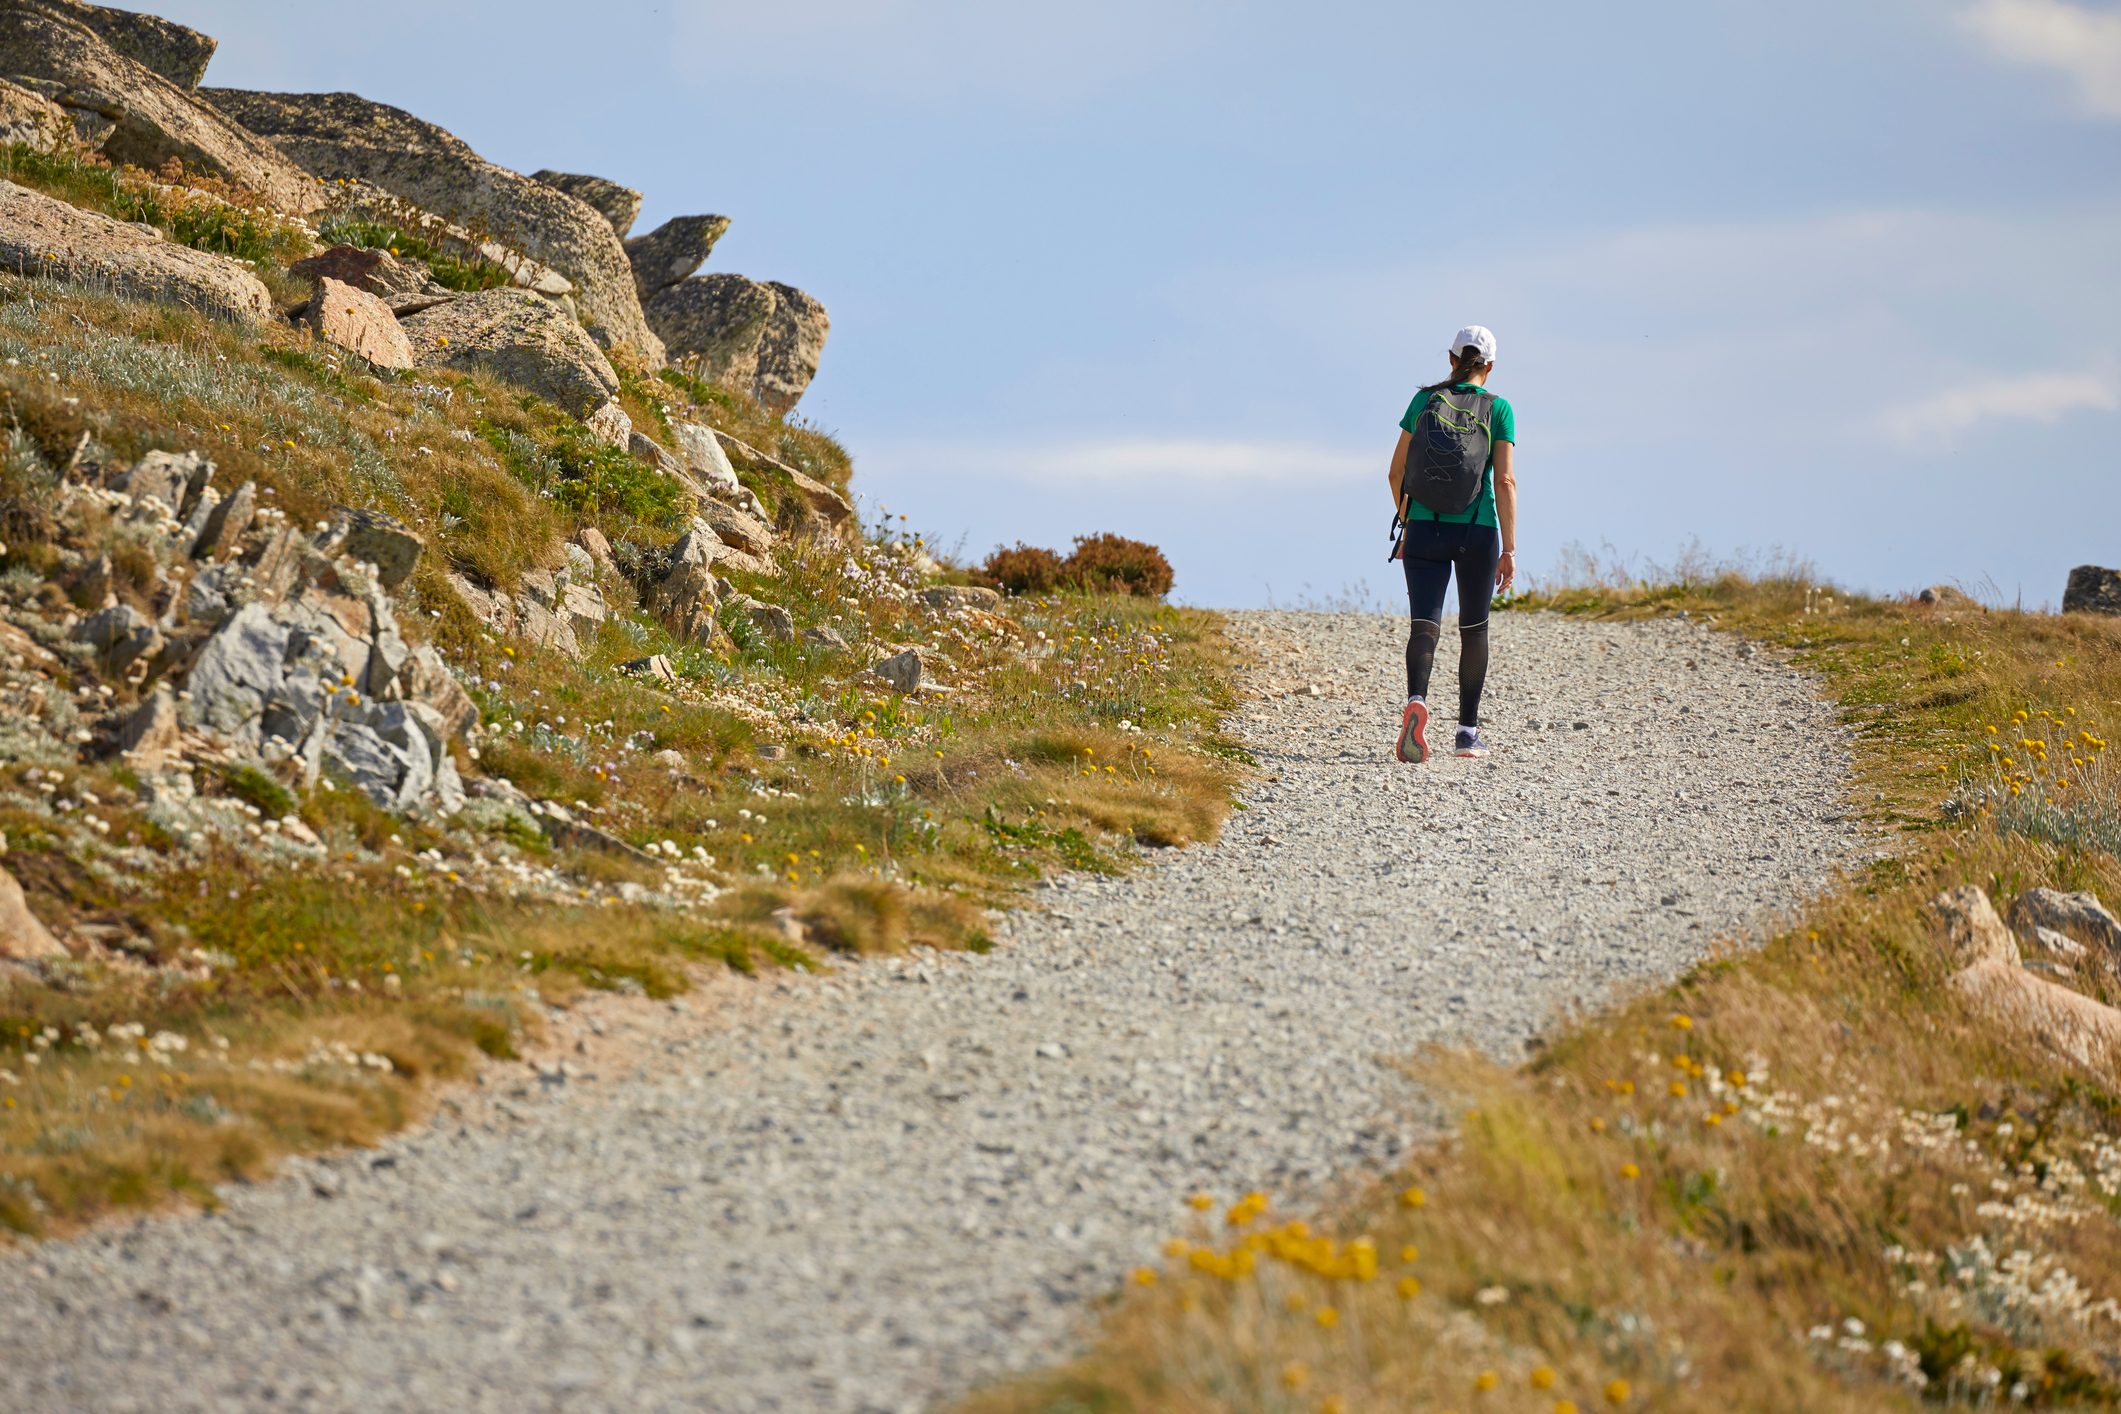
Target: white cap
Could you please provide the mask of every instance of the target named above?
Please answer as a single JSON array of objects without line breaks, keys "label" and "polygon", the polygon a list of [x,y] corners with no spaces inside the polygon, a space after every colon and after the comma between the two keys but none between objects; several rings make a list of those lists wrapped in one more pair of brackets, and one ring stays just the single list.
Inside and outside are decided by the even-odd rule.
[{"label": "white cap", "polygon": [[1497,342],[1493,333],[1484,326],[1475,325],[1461,328],[1453,339],[1450,350],[1454,358],[1462,351],[1469,348],[1478,352],[1481,363],[1491,364],[1496,360]]}]

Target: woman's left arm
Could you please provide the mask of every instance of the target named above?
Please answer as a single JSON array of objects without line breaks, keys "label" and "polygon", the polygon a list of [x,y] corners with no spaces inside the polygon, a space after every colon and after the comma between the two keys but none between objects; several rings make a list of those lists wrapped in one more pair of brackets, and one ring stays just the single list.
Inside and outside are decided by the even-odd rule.
[{"label": "woman's left arm", "polygon": [[1498,441],[1493,445],[1494,486],[1498,526],[1502,548],[1497,577],[1499,588],[1508,589],[1514,581],[1516,536],[1517,486],[1514,473],[1514,442]]},{"label": "woman's left arm", "polygon": [[1395,512],[1400,506],[1407,457],[1411,442],[1411,435],[1402,429],[1391,458],[1388,474],[1388,482]]}]

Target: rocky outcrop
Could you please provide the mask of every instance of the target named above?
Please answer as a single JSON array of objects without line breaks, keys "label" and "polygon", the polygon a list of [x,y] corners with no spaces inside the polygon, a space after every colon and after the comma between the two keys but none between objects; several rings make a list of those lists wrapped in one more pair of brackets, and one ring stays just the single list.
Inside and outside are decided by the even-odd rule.
[{"label": "rocky outcrop", "polygon": [[374,566],[381,587],[392,590],[408,579],[425,547],[424,539],[396,517],[374,508],[338,507],[317,541],[317,548],[324,554],[342,556]]},{"label": "rocky outcrop", "polygon": [[556,304],[522,290],[496,289],[468,295],[404,319],[401,324],[412,343],[414,360],[419,366],[483,370],[533,393],[585,421],[616,398],[619,378],[597,343]]},{"label": "rocky outcrop", "polygon": [[286,778],[310,785],[328,773],[360,789],[385,808],[453,810],[462,797],[450,743],[476,723],[476,712],[432,649],[408,644],[376,565],[392,566],[401,580],[418,552],[418,538],[381,513],[342,511],[315,540],[306,540],[278,513],[262,506],[253,482],[217,496],[211,462],[197,455],[151,452],[104,489],[88,484],[85,495],[142,532],[138,541],[158,556],[154,582],[163,587],[157,619],[122,601],[79,618],[71,630],[97,674],[143,691],[138,707],[105,720],[101,747],[143,771],[159,770],[196,751],[263,763]]},{"label": "rocky outcrop", "polygon": [[764,602],[747,595],[737,595],[729,600],[729,606],[754,633],[773,643],[792,643],[796,636],[792,614],[785,607]]},{"label": "rocky outcrop", "polygon": [[1944,948],[1951,961],[1960,968],[1986,963],[2018,964],[2018,950],[2010,932],[1996,913],[1985,892],[1976,886],[1966,885],[1941,893],[1932,902],[1932,908],[1944,926]]},{"label": "rocky outcrop", "polygon": [[880,660],[870,666],[869,672],[897,692],[904,694],[910,694],[918,691],[922,682],[923,662],[917,650],[909,648]]},{"label": "rocky outcrop", "polygon": [[297,320],[322,339],[358,355],[376,367],[403,370],[414,366],[413,347],[388,304],[378,297],[328,276],[319,279],[316,296],[298,312]]},{"label": "rocky outcrop", "polygon": [[655,294],[681,282],[698,271],[730,224],[729,218],[717,214],[676,217],[646,235],[627,240],[624,246],[633,270],[637,291],[644,304]]},{"label": "rocky outcrop", "polygon": [[855,528],[855,509],[849,501],[834,488],[718,429],[712,435],[735,465],[762,471],[787,484],[796,495],[782,500],[779,517],[784,527],[811,534],[843,534]]},{"label": "rocky outcrop", "polygon": [[258,498],[255,482],[245,481],[229,496],[216,498],[205,510],[189,550],[190,557],[197,560],[224,560],[236,553],[257,512]]},{"label": "rocky outcrop", "polygon": [[164,647],[165,641],[155,623],[129,604],[119,603],[81,618],[69,635],[72,640],[85,646],[92,652],[99,671],[108,678],[124,679],[136,663],[150,662]]},{"label": "rocky outcrop", "polygon": [[43,0],[89,26],[117,52],[137,62],[183,90],[196,90],[217,47],[217,41],[199,32],[154,15],[64,0]]},{"label": "rocky outcrop", "polygon": [[166,684],[158,684],[126,718],[120,729],[116,745],[122,758],[136,769],[158,769],[177,759],[182,747],[181,724],[174,695]]},{"label": "rocky outcrop", "polygon": [[332,278],[381,300],[394,316],[402,318],[457,298],[457,293],[439,284],[423,266],[396,258],[387,251],[340,244],[290,265],[290,272],[317,282]]},{"label": "rocky outcrop", "polygon": [[721,501],[709,499],[701,502],[695,524],[704,524],[727,546],[751,556],[761,558],[770,555],[775,543],[774,533],[761,519]]},{"label": "rocky outcrop", "polygon": [[488,162],[455,136],[404,111],[348,93],[290,94],[210,89],[203,91],[239,123],[274,144],[301,168],[321,178],[356,177],[470,230],[481,231],[564,274],[573,284],[579,311],[599,343],[608,348],[630,346],[642,361],[660,366],[665,350],[644,319],[623,247],[610,222],[594,208],[556,188]]},{"label": "rocky outcrop", "polygon": [[20,145],[42,153],[52,153],[74,137],[74,128],[65,110],[38,92],[0,79],[0,145]]},{"label": "rocky outcrop", "polygon": [[620,572],[609,539],[597,527],[587,526],[578,530],[575,534],[573,543],[582,549],[583,553],[589,558],[592,575],[607,578],[616,578]]},{"label": "rocky outcrop", "polygon": [[[253,192],[280,210],[303,215],[322,205],[323,187],[270,145],[258,139],[189,90],[212,45],[202,35],[187,49],[181,26],[64,0],[0,0],[0,75],[43,93],[67,110],[82,138],[113,160],[155,169],[173,157]],[[192,81],[174,83],[164,72]]]},{"label": "rocky outcrop", "polygon": [[1945,946],[1957,967],[1948,982],[1976,1010],[2010,1034],[2036,1042],[2094,1076],[2109,1079],[2121,1057],[2121,1011],[2021,967],[2016,943],[1983,890],[1965,885],[1938,896],[1931,905],[1945,925]]},{"label": "rocky outcrop", "polygon": [[583,653],[583,639],[592,639],[610,617],[609,607],[595,581],[596,569],[593,559],[576,546],[559,570],[536,569],[522,574],[515,593],[475,582],[458,573],[449,575],[451,589],[482,625],[495,634],[514,638],[578,659]]},{"label": "rocky outcrop", "polygon": [[714,430],[696,423],[672,422],[672,435],[685,469],[700,494],[731,501],[742,493],[743,488],[732,463]]},{"label": "rocky outcrop", "polygon": [[654,293],[642,306],[672,360],[694,368],[702,378],[744,390],[777,415],[792,410],[816,372],[830,326],[823,306],[809,295],[784,284],[755,282],[734,274],[712,274],[688,279]]},{"label": "rocky outcrop", "polygon": [[19,882],[5,868],[0,868],[0,960],[30,962],[54,960],[68,956],[64,948],[30,909]]},{"label": "rocky outcrop", "polygon": [[989,614],[998,612],[1001,606],[1001,595],[993,589],[980,586],[952,585],[940,585],[924,590],[920,597],[930,607],[944,613],[955,613],[968,611]]},{"label": "rocky outcrop", "polygon": [[215,468],[213,462],[196,452],[179,453],[157,450],[142,455],[129,470],[116,478],[115,487],[135,502],[155,501],[174,518],[182,521],[191,514],[210,484]]},{"label": "rocky outcrop", "polygon": [[462,804],[462,788],[449,748],[448,720],[439,710],[408,696],[404,670],[414,654],[400,635],[391,607],[378,588],[325,562],[312,561],[295,592],[273,605],[258,600],[240,605],[207,637],[187,675],[189,724],[269,758],[288,760],[307,782],[328,771],[347,779],[385,808],[401,809],[429,803],[447,812]]},{"label": "rocky outcrop", "polygon": [[2121,570],[2085,565],[2071,569],[2062,601],[2063,612],[2081,612],[2121,616]]},{"label": "rocky outcrop", "polygon": [[[2043,934],[2056,935],[2073,945],[2079,954],[2095,951],[2111,962],[2121,963],[2121,921],[2090,891],[2065,892],[2046,888],[2035,888],[2018,895],[2010,909],[2010,924],[2021,938],[2040,939]],[[2066,952],[2070,949],[2044,943],[2049,950]]]},{"label": "rocky outcrop", "polygon": [[559,570],[534,569],[523,573],[520,581],[523,594],[565,626],[578,645],[585,640],[592,641],[610,617],[609,606],[594,581],[594,571],[585,554],[579,563],[572,559]]},{"label": "rocky outcrop", "polygon": [[224,319],[253,323],[271,316],[274,308],[266,288],[246,266],[234,259],[173,244],[152,231],[78,208],[0,179],[0,269],[49,278],[131,298],[187,307]]},{"label": "rocky outcrop", "polygon": [[594,209],[606,219],[620,238],[625,238],[638,214],[643,201],[643,193],[597,176],[562,172],[545,169],[532,174],[532,179],[559,190]]},{"label": "rocky outcrop", "polygon": [[645,600],[646,607],[658,614],[676,637],[705,646],[716,646],[722,635],[715,617],[723,596],[715,569],[716,564],[736,554],[705,526],[695,526],[665,551],[661,570]]},{"label": "rocky outcrop", "polygon": [[480,711],[470,695],[451,672],[438,650],[427,644],[415,650],[400,672],[409,699],[423,703],[437,714],[452,737],[464,736],[480,724]]}]

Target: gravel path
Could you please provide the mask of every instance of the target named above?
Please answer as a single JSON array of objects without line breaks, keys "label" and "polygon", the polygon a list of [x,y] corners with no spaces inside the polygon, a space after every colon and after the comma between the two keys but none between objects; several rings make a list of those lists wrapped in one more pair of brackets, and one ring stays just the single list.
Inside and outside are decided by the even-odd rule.
[{"label": "gravel path", "polygon": [[1183,1194],[1256,1187],[1297,1202],[1388,1160],[1421,1124],[1420,1101],[1389,1061],[1439,1039],[1512,1054],[1560,1009],[1597,1000],[1616,984],[1671,975],[1708,945],[1812,890],[1864,843],[1842,816],[1846,737],[1798,676],[1693,624],[1593,625],[1544,616],[1501,616],[1488,714],[1494,757],[1402,768],[1390,762],[1403,626],[1372,616],[1258,612],[1235,619],[1267,665],[1241,723],[1268,773],[1217,847],[1176,852],[1130,879],[1057,881],[987,957],[925,954],[782,984],[713,1017],[671,1016],[638,1076],[536,1086],[488,1120],[433,1127],[230,1194],[218,1216],[155,1220],[0,1257],[0,1408],[908,1410],[1064,1353],[1083,1298],[1109,1290],[1181,1221]]}]

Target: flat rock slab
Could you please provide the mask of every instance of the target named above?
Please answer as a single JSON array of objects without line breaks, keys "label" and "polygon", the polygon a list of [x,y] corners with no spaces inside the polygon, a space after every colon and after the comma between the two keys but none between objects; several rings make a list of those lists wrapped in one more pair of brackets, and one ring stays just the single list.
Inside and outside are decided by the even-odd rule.
[{"label": "flat rock slab", "polygon": [[414,361],[421,367],[480,369],[512,383],[585,420],[616,397],[620,380],[601,350],[585,331],[555,303],[521,289],[494,289],[471,294],[406,318],[399,325],[410,339]]},{"label": "flat rock slab", "polygon": [[241,261],[171,243],[158,233],[73,206],[0,179],[0,270],[49,278],[111,294],[192,308],[217,317],[256,324],[273,313],[270,294]]},{"label": "flat rock slab", "polygon": [[1258,1187],[1296,1204],[1391,1162],[1432,1118],[1391,1059],[1438,1041],[1512,1055],[1560,1010],[1675,974],[1711,944],[1816,890],[1865,844],[1843,819],[1847,737],[1798,676],[1688,624],[1596,625],[1543,616],[1498,616],[1489,721],[1498,750],[1487,760],[1392,764],[1404,624],[1374,616],[1238,615],[1268,666],[1321,691],[1252,699],[1236,723],[1268,771],[1217,846],[1173,852],[1128,879],[1055,881],[986,956],[925,954],[766,985],[786,995],[670,1029],[637,1079],[539,1086],[506,1127],[438,1127],[282,1180],[229,1193],[217,1216],[158,1220],[0,1257],[0,1407],[78,1407],[903,1410],[1068,1354],[1091,1298],[1111,1290],[1185,1219],[1184,1194]]},{"label": "flat rock slab", "polygon": [[415,351],[386,301],[351,284],[326,276],[318,279],[317,293],[299,315],[300,322],[328,342],[361,356],[376,367],[401,370],[413,367]]}]

